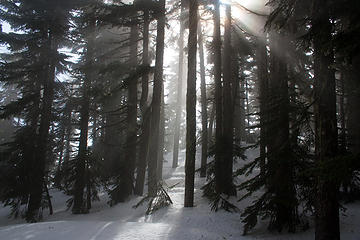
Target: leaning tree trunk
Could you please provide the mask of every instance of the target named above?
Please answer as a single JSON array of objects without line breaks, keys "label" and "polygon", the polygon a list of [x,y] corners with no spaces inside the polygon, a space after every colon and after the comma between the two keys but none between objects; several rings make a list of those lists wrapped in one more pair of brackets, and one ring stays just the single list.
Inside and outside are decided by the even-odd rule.
[{"label": "leaning tree trunk", "polygon": [[208,155],[208,130],[207,123],[208,125],[207,102],[206,91],[205,68],[205,59],[204,55],[203,36],[200,22],[199,21],[198,28],[198,40],[199,48],[200,66],[201,88],[201,114],[202,130],[201,139],[202,145],[201,162],[201,166],[200,177],[206,177],[207,153]]},{"label": "leaning tree trunk", "polygon": [[336,106],[335,81],[335,74],[332,66],[334,62],[334,58],[332,49],[327,49],[323,46],[327,46],[332,37],[332,27],[329,21],[329,12],[326,0],[313,1],[313,8],[312,29],[315,34],[313,37],[314,59],[314,92],[315,102],[314,106],[315,118],[315,152],[318,165],[321,169],[317,178],[317,193],[315,207],[315,240],[340,240],[339,219],[338,184],[336,180],[324,176],[333,176],[329,171],[334,157],[336,157],[338,148],[337,133]]},{"label": "leaning tree trunk", "polygon": [[184,60],[184,43],[185,21],[185,0],[181,1],[180,25],[180,33],[178,42],[179,50],[179,62],[178,71],[177,94],[176,113],[175,122],[174,137],[173,160],[172,167],[175,168],[178,166],[179,141],[180,137],[180,129],[182,110],[183,82]]},{"label": "leaning tree trunk", "polygon": [[198,5],[197,0],[189,0],[189,27],[188,50],[188,69],[187,84],[186,107],[186,150],[185,173],[185,188],[184,207],[193,207],[194,201],[194,187],[195,165],[196,143],[196,63],[197,41],[197,25],[198,11],[197,13]]},{"label": "leaning tree trunk", "polygon": [[163,67],[164,45],[165,23],[165,0],[160,0],[159,3],[158,21],[157,25],[156,48],[155,70],[154,77],[153,94],[151,108],[152,108],[151,119],[151,135],[149,160],[148,169],[148,195],[153,198],[157,192],[157,183],[158,185],[157,172],[158,151],[159,135],[160,114],[161,106],[161,96],[163,80]]}]

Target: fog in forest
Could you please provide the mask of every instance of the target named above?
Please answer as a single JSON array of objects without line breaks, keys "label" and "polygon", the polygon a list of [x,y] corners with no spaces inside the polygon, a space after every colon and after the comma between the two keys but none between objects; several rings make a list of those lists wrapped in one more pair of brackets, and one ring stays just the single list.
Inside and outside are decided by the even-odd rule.
[{"label": "fog in forest", "polygon": [[[126,0],[2,0],[0,5],[0,200],[3,205],[0,209],[0,235],[8,239],[49,239],[47,228],[56,230],[52,236],[79,239],[237,239],[263,238],[333,240],[360,238],[360,228],[353,223],[360,220],[360,184],[359,179],[360,155],[360,85],[359,2],[346,0]],[[37,223],[33,225],[15,225],[21,223]]]}]

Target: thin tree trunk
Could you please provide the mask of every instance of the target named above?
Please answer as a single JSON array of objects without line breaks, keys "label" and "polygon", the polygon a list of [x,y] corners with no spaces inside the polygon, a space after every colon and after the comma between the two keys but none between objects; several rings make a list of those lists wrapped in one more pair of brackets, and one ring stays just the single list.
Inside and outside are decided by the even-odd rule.
[{"label": "thin tree trunk", "polygon": [[[239,97],[240,107],[239,105],[240,111],[240,120],[239,118],[240,124],[240,136],[241,141],[247,142],[248,141],[247,134],[247,129],[246,114],[245,110],[246,106],[245,99],[246,101],[246,90],[245,83],[247,80],[246,81],[246,77],[241,71],[240,80],[240,90]],[[240,65],[241,64],[244,62],[240,61]]]},{"label": "thin tree trunk", "polygon": [[60,143],[61,145],[59,151],[59,156],[57,168],[57,172],[60,173],[61,169],[61,167],[63,160],[64,152],[65,140],[65,136],[66,128],[63,124],[61,127],[60,136]]},{"label": "thin tree trunk", "polygon": [[246,112],[245,116],[246,122],[246,128],[245,126],[246,132],[246,141],[248,142],[252,142],[252,140],[250,132],[250,112],[249,95],[249,88],[248,79],[246,78],[244,78],[245,88],[245,96]]},{"label": "thin tree trunk", "polygon": [[207,101],[206,90],[205,69],[205,60],[204,53],[203,40],[203,36],[200,22],[199,21],[198,28],[198,40],[199,48],[200,66],[201,88],[201,107],[202,129],[202,133],[201,137],[202,141],[201,165],[200,177],[206,177],[206,170],[208,150],[208,131],[207,124],[208,126]]},{"label": "thin tree trunk", "polygon": [[185,21],[185,0],[181,1],[180,25],[180,33],[178,42],[179,50],[179,62],[178,71],[177,94],[176,113],[175,122],[174,137],[173,160],[172,167],[175,168],[178,166],[179,141],[180,137],[180,129],[182,110],[183,83],[184,59],[184,43]]},{"label": "thin tree trunk", "polygon": [[263,36],[258,38],[257,43],[257,60],[256,58],[258,68],[258,72],[257,72],[259,84],[259,90],[260,112],[260,166],[261,176],[264,177],[265,175],[266,149],[267,143],[267,135],[266,137],[267,129],[267,122],[266,118],[267,114],[267,94],[269,90],[268,87],[267,53],[266,46],[266,38]]},{"label": "thin tree trunk", "polygon": [[347,147],[346,140],[346,128],[345,121],[346,123],[345,114],[345,83],[343,73],[340,73],[341,78],[339,80],[340,84],[339,88],[340,92],[339,101],[339,107],[340,127],[339,145],[339,149],[340,153],[346,153],[346,145]]},{"label": "thin tree trunk", "polygon": [[151,106],[152,110],[151,119],[151,128],[152,132],[151,136],[150,147],[151,150],[149,156],[148,179],[148,196],[153,197],[156,195],[158,182],[157,175],[158,147],[159,139],[159,131],[161,103],[161,96],[163,80],[163,68],[164,46],[165,22],[165,0],[160,0],[159,3],[158,21],[157,25],[156,48],[155,70],[154,77],[154,82],[152,102]]},{"label": "thin tree trunk", "polygon": [[44,187],[46,194],[46,198],[48,203],[49,211],[49,215],[52,215],[53,213],[53,208],[50,194],[49,193],[48,186],[47,188],[47,184],[44,180]]},{"label": "thin tree trunk", "polygon": [[186,124],[187,128],[186,135],[186,150],[185,173],[185,188],[184,207],[193,207],[194,203],[194,188],[195,166],[196,142],[196,59],[197,45],[198,5],[197,0],[189,0],[189,27],[188,50],[188,69],[187,84],[186,107]]},{"label": "thin tree trunk", "polygon": [[72,119],[72,110],[73,109],[69,108],[69,112],[67,112],[66,127],[66,136],[65,153],[63,163],[64,164],[68,163],[70,159],[71,149],[71,145],[72,127],[72,123],[71,125]]},{"label": "thin tree trunk", "polygon": [[62,168],[63,164],[68,158],[69,145],[71,128],[71,111],[70,104],[66,103],[64,110],[63,119],[61,128],[61,144],[59,160],[55,176],[54,183],[55,187],[60,188],[61,188],[61,184],[63,176],[62,172]]},{"label": "thin tree trunk", "polygon": [[213,135],[214,123],[216,111],[215,103],[213,102],[211,110],[209,124],[208,132],[208,136],[210,147],[213,143]]},{"label": "thin tree trunk", "polygon": [[242,108],[241,101],[242,94],[241,93],[241,77],[240,68],[239,63],[240,65],[239,57],[240,56],[236,55],[233,60],[232,66],[234,70],[233,71],[233,76],[236,81],[234,81],[233,94],[234,94],[233,99],[233,107],[234,115],[233,119],[234,129],[234,141],[236,145],[240,146],[244,129],[244,125],[241,119],[243,109],[240,108]]}]

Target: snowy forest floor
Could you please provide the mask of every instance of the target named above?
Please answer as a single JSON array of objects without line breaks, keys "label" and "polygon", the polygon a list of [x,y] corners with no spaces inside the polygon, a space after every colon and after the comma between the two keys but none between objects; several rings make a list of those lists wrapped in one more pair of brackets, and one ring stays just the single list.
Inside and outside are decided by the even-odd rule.
[{"label": "snowy forest floor", "polygon": [[[248,240],[252,239],[285,240],[293,240],[314,239],[314,228],[312,222],[308,231],[293,234],[285,233],[269,233],[266,229],[266,221],[260,222],[248,236],[242,236],[243,225],[241,221],[239,213],[231,213],[221,210],[217,212],[212,212],[207,199],[203,198],[201,188],[204,184],[205,180],[196,175],[195,184],[195,208],[183,208],[184,186],[184,159],[185,153],[183,150],[180,154],[179,168],[171,169],[171,153],[167,154],[165,158],[167,160],[164,164],[164,182],[169,186],[177,184],[174,188],[169,189],[168,193],[174,203],[148,216],[145,215],[147,203],[135,209],[131,207],[140,201],[142,197],[134,197],[128,202],[111,207],[107,204],[108,198],[107,194],[102,194],[99,202],[94,202],[90,213],[85,215],[72,215],[70,211],[66,211],[66,201],[69,197],[56,190],[51,191],[54,208],[54,214],[49,216],[46,209],[43,223],[26,224],[23,219],[8,219],[9,208],[0,208],[0,240],[7,240],[34,239],[41,240],[110,240],[145,239],[150,240],[167,239],[172,240],[219,239],[239,239]],[[345,205],[347,211],[341,213],[340,221],[341,227],[341,239],[350,240],[360,240],[360,202],[354,203]],[[229,200],[243,210],[252,199],[239,202],[234,197]],[[252,160],[258,152],[256,149],[249,149],[246,154],[248,157],[247,161]],[[239,161],[236,165],[243,165],[244,161]]]}]

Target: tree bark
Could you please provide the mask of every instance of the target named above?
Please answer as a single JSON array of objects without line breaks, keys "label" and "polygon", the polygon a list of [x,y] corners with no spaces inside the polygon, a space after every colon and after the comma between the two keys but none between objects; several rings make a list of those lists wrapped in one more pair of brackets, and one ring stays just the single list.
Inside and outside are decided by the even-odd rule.
[{"label": "tree bark", "polygon": [[[145,73],[142,77],[142,87],[140,103],[140,107],[142,119],[142,123],[141,130],[142,128],[142,133],[140,137],[140,147],[138,163],[137,170],[137,175],[135,187],[134,192],[137,195],[142,195],[143,193],[145,177],[146,168],[149,149],[150,122],[148,101],[148,97],[149,75]],[[144,12],[143,38],[143,64],[142,62],[144,68],[149,66],[149,10],[145,9]]]},{"label": "tree bark", "polygon": [[185,188],[184,207],[193,207],[194,201],[194,187],[195,165],[196,143],[196,63],[197,41],[197,33],[198,5],[197,0],[189,0],[189,27],[188,50],[188,69],[187,84],[186,107],[186,124],[187,128],[186,135],[186,150],[185,173]]},{"label": "tree bark", "polygon": [[360,71],[360,55],[358,55],[353,57],[352,62],[352,66],[349,73],[349,78],[345,80],[347,80],[347,107],[348,117],[347,121],[348,129],[348,141],[349,151],[355,156],[360,154],[360,123],[359,125],[360,117],[360,110],[358,106],[360,99],[360,85],[359,81]]},{"label": "tree bark", "polygon": [[87,45],[86,57],[85,76],[82,88],[82,98],[80,114],[80,135],[78,155],[76,162],[75,169],[74,198],[74,204],[72,209],[72,213],[76,214],[85,213],[88,211],[84,207],[84,190],[86,183],[86,164],[88,155],[87,152],[88,133],[88,129],[90,106],[90,93],[92,81],[93,73],[94,50],[95,32],[95,19],[91,19],[89,23],[88,29],[89,33]]},{"label": "tree bark", "polygon": [[51,118],[52,114],[51,114],[54,96],[55,70],[55,57],[57,53],[58,44],[52,31],[44,33],[46,36],[48,45],[46,47],[50,56],[51,57],[46,58],[43,75],[43,92],[41,113],[39,131],[36,141],[37,141],[37,145],[35,149],[31,173],[31,185],[29,203],[26,216],[27,222],[36,222],[40,220],[42,216],[40,211],[42,196],[44,188],[44,181],[46,160],[48,151],[48,141]]},{"label": "tree bark", "polygon": [[268,110],[271,112],[269,119],[268,137],[272,139],[268,143],[268,174],[267,184],[268,190],[272,193],[275,202],[274,211],[275,216],[273,222],[270,223],[270,229],[274,229],[281,231],[284,227],[288,227],[289,232],[294,232],[295,222],[296,199],[293,178],[293,166],[289,140],[289,106],[288,83],[286,56],[280,49],[285,44],[283,41],[284,35],[275,32],[270,35],[270,50],[271,48],[270,63],[269,92],[268,100],[269,104]]},{"label": "tree bark", "polygon": [[184,59],[184,43],[185,21],[185,0],[181,1],[180,25],[180,33],[178,42],[179,50],[179,64],[178,69],[177,96],[176,113],[175,122],[174,137],[173,160],[172,167],[175,168],[178,166],[179,141],[180,135],[180,129],[182,110],[183,83]]},{"label": "tree bark", "polygon": [[215,146],[215,183],[216,193],[221,194],[225,190],[224,183],[224,178],[222,169],[224,165],[223,147],[223,127],[222,112],[223,114],[222,105],[223,107],[222,98],[222,89],[221,66],[221,50],[220,15],[220,5],[219,0],[214,0],[214,35],[213,39],[214,53],[214,69],[215,91],[216,120]]},{"label": "tree bark", "polygon": [[208,129],[207,125],[208,125],[207,102],[206,90],[205,69],[205,60],[204,53],[203,40],[203,36],[200,22],[199,20],[198,29],[198,38],[199,50],[200,66],[201,88],[201,111],[202,133],[201,138],[202,142],[201,165],[200,177],[206,177],[206,170],[208,150]]},{"label": "tree bark", "polygon": [[339,114],[340,122],[339,151],[340,153],[345,154],[346,152],[347,145],[346,140],[346,128],[345,105],[345,82],[344,73],[342,72],[340,73],[339,86]]},{"label": "tree bark", "polygon": [[208,131],[208,136],[210,147],[213,143],[213,135],[214,123],[216,111],[215,103],[213,101],[210,115]]},{"label": "tree bark", "polygon": [[[133,77],[128,83],[127,113],[127,123],[126,146],[124,164],[122,167],[121,186],[121,195],[119,201],[124,202],[133,191],[134,173],[136,160],[137,126],[137,78]],[[137,22],[133,22],[130,32],[130,65],[134,76],[136,76],[137,65],[138,41],[138,29]]]},{"label": "tree bark", "polygon": [[164,148],[165,128],[165,112],[164,93],[164,82],[162,85],[161,101],[160,120],[159,139],[159,145],[158,143],[159,149],[158,155],[157,174],[158,180],[162,180],[163,165],[164,159]]},{"label": "tree bark", "polygon": [[315,34],[313,38],[314,58],[314,92],[315,102],[314,106],[315,118],[315,152],[318,165],[321,169],[317,181],[317,200],[315,206],[315,240],[340,240],[339,220],[338,185],[335,179],[327,178],[329,165],[338,152],[336,109],[335,78],[335,74],[332,66],[334,58],[332,49],[325,49],[326,44],[332,39],[332,27],[329,21],[329,13],[328,4],[326,0],[313,1],[312,30]]},{"label": "tree bark", "polygon": [[266,46],[266,39],[263,35],[262,37],[258,37],[257,44],[257,52],[256,56],[257,66],[258,67],[257,74],[259,85],[259,90],[260,112],[260,166],[261,176],[264,177],[265,175],[266,149],[268,140],[267,139],[267,118],[266,120],[267,112],[267,101],[268,103],[267,94],[269,90],[268,87],[267,53]]},{"label": "tree bark", "polygon": [[149,163],[148,170],[148,196],[153,197],[156,195],[158,182],[157,173],[158,149],[159,137],[160,111],[161,107],[161,96],[163,80],[163,67],[164,45],[165,23],[165,0],[160,0],[158,4],[159,4],[158,21],[157,25],[156,48],[155,70],[154,77],[154,82],[152,102],[151,106],[152,110],[151,116],[151,129],[152,131],[150,145]]},{"label": "tree bark", "polygon": [[[233,170],[233,144],[234,137],[233,120],[234,116],[233,107],[233,89],[232,62],[231,32],[231,9],[230,5],[226,5],[226,9],[225,11],[226,15],[225,22],[224,38],[223,75],[223,133],[224,155],[224,163],[223,167],[224,185],[225,189],[223,191],[227,194],[232,196],[236,196],[236,190],[232,180]],[[224,150],[226,145],[226,151]]]}]

